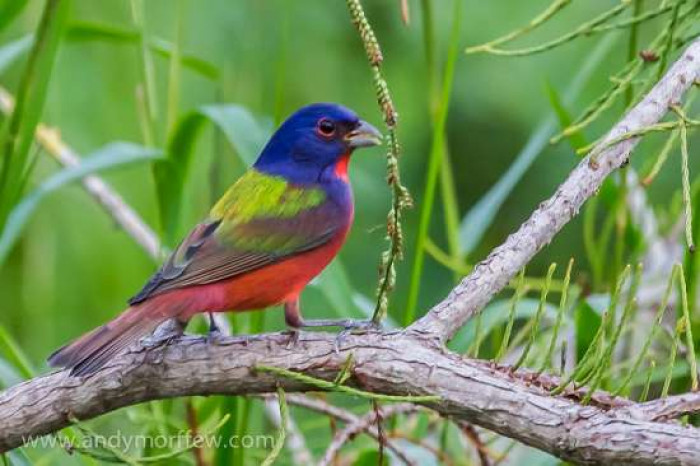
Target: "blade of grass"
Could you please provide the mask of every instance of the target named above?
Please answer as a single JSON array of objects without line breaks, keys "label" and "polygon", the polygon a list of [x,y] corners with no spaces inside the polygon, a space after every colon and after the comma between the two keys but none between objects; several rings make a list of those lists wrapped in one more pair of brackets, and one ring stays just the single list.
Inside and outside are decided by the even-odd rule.
[{"label": "blade of grass", "polygon": [[[615,348],[622,332],[636,304],[636,295],[641,277],[642,267],[640,263],[635,269],[621,318],[617,323],[613,317],[610,321],[613,327],[612,331],[613,335],[610,341],[606,347],[602,357],[594,371],[596,374],[594,382],[590,385],[590,389],[583,400],[584,405],[588,403],[594,393],[602,383],[604,378],[609,374]],[[611,299],[611,312],[614,308],[613,299]],[[619,295],[617,287],[615,296]]]},{"label": "blade of grass", "polygon": [[697,361],[692,330],[692,322],[690,316],[689,306],[687,292],[685,274],[683,268],[680,264],[677,263],[678,277],[681,295],[681,301],[683,317],[685,320],[685,333],[687,350],[687,357],[690,369],[691,389],[693,391],[698,391],[699,386],[698,377]]},{"label": "blade of grass", "polygon": [[454,75],[456,60],[459,54],[459,43],[461,19],[461,0],[454,0],[454,12],[447,59],[443,73],[443,80],[440,100],[433,128],[431,151],[429,157],[423,198],[421,204],[420,216],[414,255],[412,270],[404,319],[404,324],[409,324],[414,320],[418,299],[423,268],[425,244],[428,236],[436,185],[443,154],[443,149],[445,142],[445,130]]},{"label": "blade of grass", "polygon": [[185,0],[176,0],[175,4],[176,12],[176,20],[174,45],[169,62],[169,68],[168,81],[166,127],[168,132],[172,131],[176,123],[178,112],[180,92],[180,83],[181,51],[184,23],[184,18]]},{"label": "blade of grass", "polygon": [[131,0],[131,11],[133,21],[138,31],[138,39],[140,51],[140,69],[142,83],[141,87],[143,95],[142,103],[144,107],[143,116],[143,127],[145,144],[151,146],[155,144],[156,138],[156,129],[155,125],[157,120],[158,108],[155,80],[155,72],[151,54],[148,45],[148,39],[145,15],[145,6],[143,0]]},{"label": "blade of grass", "polygon": [[647,378],[642,391],[638,400],[641,403],[647,400],[651,384],[652,378],[656,365],[655,360],[651,359],[649,363],[649,367],[647,373]]},{"label": "blade of grass", "polygon": [[616,390],[612,392],[613,397],[623,393],[634,376],[636,376],[643,360],[648,356],[649,349],[659,327],[661,326],[663,317],[668,306],[668,302],[678,273],[677,268],[674,268],[669,278],[667,286],[656,314],[650,331],[634,363],[627,376]]},{"label": "blade of grass", "polygon": [[564,314],[568,306],[569,288],[570,281],[574,260],[572,257],[568,264],[565,274],[563,287],[560,298],[559,308],[554,325],[549,347],[538,372],[542,372],[549,367],[556,346],[560,328],[563,320]]},{"label": "blade of grass", "polygon": [[[442,148],[440,172],[440,184],[442,203],[442,207],[444,211],[445,225],[449,253],[451,257],[451,261],[456,263],[462,260],[459,245],[459,208],[447,141],[445,140]],[[421,5],[423,13],[423,38],[428,86],[428,103],[432,125],[436,124],[436,113],[439,106],[440,92],[436,85],[438,77],[438,72],[435,62],[435,42],[432,4],[431,0],[422,0]],[[463,275],[456,271],[453,271],[454,280],[458,280]],[[426,247],[430,243],[429,238]]]},{"label": "blade of grass", "polygon": [[517,307],[520,300],[527,292],[524,281],[525,269],[523,268],[518,276],[516,288],[511,299],[507,321],[500,348],[495,358],[496,361],[500,361],[505,354],[509,344],[516,314]]},{"label": "blade of grass", "polygon": [[35,37],[35,39],[22,75],[16,96],[16,106],[3,132],[0,146],[2,157],[0,172],[0,228],[4,225],[10,210],[19,198],[24,187],[21,182],[26,166],[29,150],[33,140],[35,128],[42,113],[47,89],[70,3],[70,0],[47,0]]},{"label": "blade of grass", "polygon": [[685,322],[686,321],[682,318],[677,321],[675,328],[675,331],[672,336],[673,340],[671,350],[667,364],[667,371],[661,394],[661,398],[668,396],[670,386],[673,376],[678,347]]},{"label": "blade of grass", "polygon": [[271,466],[276,460],[281,452],[285,442],[287,434],[287,427],[289,420],[288,406],[286,402],[285,393],[282,388],[278,388],[277,393],[280,409],[280,425],[277,439],[272,450],[262,463],[262,466]]},{"label": "blade of grass", "polygon": [[533,325],[530,333],[530,337],[521,355],[517,361],[513,366],[513,370],[517,370],[526,360],[533,345],[538,332],[539,332],[539,324],[546,301],[553,274],[556,269],[556,263],[552,263],[548,269],[546,277],[545,286],[541,292],[539,305],[533,321]]}]

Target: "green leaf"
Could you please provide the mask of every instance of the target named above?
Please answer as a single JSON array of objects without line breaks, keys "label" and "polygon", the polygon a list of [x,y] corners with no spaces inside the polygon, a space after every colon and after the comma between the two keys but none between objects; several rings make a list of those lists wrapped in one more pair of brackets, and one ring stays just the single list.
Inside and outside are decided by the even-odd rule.
[{"label": "green leaf", "polygon": [[28,3],[28,0],[0,0],[0,32],[4,29],[21,13]]},{"label": "green leaf", "polygon": [[[463,254],[470,254],[481,240],[508,196],[532,164],[547,146],[556,128],[556,121],[553,114],[542,121],[509,168],[493,187],[469,210],[463,219],[460,228],[460,247]],[[568,87],[564,101],[568,104],[574,100],[581,92],[584,86],[597,69],[600,63],[617,39],[613,36],[607,36],[602,39],[583,64]]]},{"label": "green leaf", "polygon": [[34,38],[32,34],[28,34],[18,39],[3,45],[0,49],[0,73],[2,73],[14,63],[20,57],[28,51],[33,43]]},{"label": "green leaf", "polygon": [[45,8],[17,91],[15,108],[3,131],[0,157],[3,157],[0,173],[0,227],[5,223],[8,212],[21,196],[30,166],[27,162],[29,150],[33,141],[35,128],[41,116],[57,50],[62,36],[64,23],[67,16],[70,0],[47,0]]},{"label": "green leaf", "polygon": [[256,119],[245,107],[234,104],[224,104],[220,105],[208,105],[201,108],[200,112],[217,125],[242,160],[249,166],[253,164],[273,131],[272,121],[266,118]]},{"label": "green leaf", "polygon": [[135,163],[156,160],[162,156],[161,151],[125,142],[116,142],[110,144],[84,159],[80,165],[63,169],[42,182],[36,189],[21,200],[9,214],[7,223],[0,237],[0,263],[2,263],[21,233],[27,222],[42,200],[47,196],[65,185],[81,179],[90,174],[116,168]]},{"label": "green leaf", "polygon": [[[69,24],[66,34],[66,39],[72,42],[81,42],[100,41],[114,43],[118,45],[132,45],[137,46],[139,42],[139,33],[137,28],[83,21],[76,21]],[[219,68],[210,62],[196,56],[184,53],[181,57],[182,65],[206,78],[214,81],[218,79],[221,74]],[[169,60],[175,48],[174,44],[161,38],[151,37],[148,44],[151,51]]]}]

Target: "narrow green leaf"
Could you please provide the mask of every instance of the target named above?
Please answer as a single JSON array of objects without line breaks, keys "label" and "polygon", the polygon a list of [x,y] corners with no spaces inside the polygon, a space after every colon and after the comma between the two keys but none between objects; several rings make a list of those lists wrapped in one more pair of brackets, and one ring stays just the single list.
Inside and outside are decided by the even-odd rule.
[{"label": "narrow green leaf", "polygon": [[0,171],[0,227],[5,223],[7,214],[20,196],[24,187],[23,182],[26,178],[28,153],[34,137],[34,132],[42,113],[48,84],[71,0],[47,0],[29,57],[22,75],[16,97],[16,105],[2,136],[2,167]]},{"label": "narrow green leaf", "polygon": [[87,175],[135,163],[155,160],[161,157],[161,151],[125,142],[116,142],[108,145],[87,158],[78,166],[66,168],[56,173],[44,181],[32,192],[22,199],[11,212],[6,225],[0,236],[0,263],[2,263],[18,238],[27,222],[42,200],[48,195],[60,188],[72,182],[79,180]]},{"label": "narrow green leaf", "polygon": [[160,222],[164,244],[172,247],[175,236],[180,214],[184,187],[190,164],[192,152],[195,146],[198,134],[206,121],[199,112],[193,112],[180,119],[168,143],[166,151],[166,158],[154,164],[153,170],[159,209]]},{"label": "narrow green leaf", "polygon": [[461,25],[461,12],[462,4],[461,0],[455,0],[448,52],[444,69],[438,109],[434,118],[433,127],[432,142],[425,179],[425,183],[418,228],[406,307],[403,322],[408,326],[414,319],[420,293],[420,289],[424,260],[425,247],[428,237],[436,188],[445,148],[445,130],[455,72],[457,57],[459,53],[459,41]]},{"label": "narrow green leaf", "polygon": [[256,118],[244,106],[233,104],[222,104],[220,105],[208,105],[201,108],[200,112],[216,124],[226,137],[240,158],[249,166],[253,164],[264,145],[271,135],[273,130],[272,120],[265,118]]},{"label": "narrow green leaf", "polygon": [[277,438],[273,448],[262,463],[262,466],[270,466],[275,463],[280,454],[285,442],[287,435],[287,425],[289,421],[288,406],[286,402],[285,393],[283,389],[280,386],[277,390],[280,410],[280,425]]},{"label": "narrow green leaf", "polygon": [[73,21],[67,26],[65,40],[75,42],[101,41],[123,43],[137,43],[139,37],[139,33],[137,29],[132,27],[112,25],[108,24],[84,21]]}]

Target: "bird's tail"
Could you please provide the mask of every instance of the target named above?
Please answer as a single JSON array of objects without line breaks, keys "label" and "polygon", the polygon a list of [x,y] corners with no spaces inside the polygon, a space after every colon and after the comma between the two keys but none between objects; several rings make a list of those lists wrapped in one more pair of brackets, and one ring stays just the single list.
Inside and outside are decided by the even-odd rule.
[{"label": "bird's tail", "polygon": [[133,343],[152,332],[166,319],[160,315],[154,316],[145,302],[144,304],[138,306],[130,307],[115,319],[104,325],[95,329],[54,352],[48,359],[49,366],[70,368],[72,376],[82,376],[95,372],[105,365],[110,359],[121,352]]}]

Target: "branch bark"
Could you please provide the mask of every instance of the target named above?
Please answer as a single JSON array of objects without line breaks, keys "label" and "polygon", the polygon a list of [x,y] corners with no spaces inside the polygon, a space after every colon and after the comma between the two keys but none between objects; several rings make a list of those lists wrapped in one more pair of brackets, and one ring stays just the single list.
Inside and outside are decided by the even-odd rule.
[{"label": "branch bark", "polygon": [[116,409],[146,401],[180,396],[221,394],[240,395],[274,392],[279,383],[286,391],[306,391],[315,389],[294,380],[282,379],[254,368],[260,365],[272,365],[332,381],[352,353],[355,361],[348,384],[373,392],[401,395],[438,395],[441,401],[425,405],[443,415],[478,425],[573,462],[584,464],[698,464],[700,456],[700,430],[673,423],[653,422],[633,416],[628,407],[582,406],[574,400],[549,395],[548,391],[483,362],[467,360],[436,345],[429,339],[403,332],[351,335],[336,354],[334,350],[335,335],[303,332],[296,345],[289,347],[289,335],[271,334],[255,337],[232,337],[214,345],[199,337],[184,337],[170,345],[146,348],[136,348],[115,360],[101,371],[88,378],[73,378],[63,371],[16,385],[0,395],[0,450],[4,451],[18,446],[36,436],[55,431],[70,424],[70,418],[88,419]]},{"label": "branch bark", "polygon": [[565,459],[579,464],[700,464],[700,429],[662,421],[699,408],[695,393],[634,406],[630,401],[583,406],[567,396],[554,397],[538,384],[478,361],[468,360],[445,349],[440,343],[448,339],[519,271],[576,214],[583,202],[594,194],[606,176],[627,160],[638,139],[628,139],[607,147],[610,140],[657,122],[696,80],[700,69],[700,39],[692,44],[651,92],[620,121],[549,199],[541,205],[521,228],[488,256],[447,298],[409,328],[400,331],[348,336],[339,352],[334,350],[335,336],[322,333],[302,333],[298,342],[290,346],[288,335],[276,334],[222,339],[214,344],[197,337],[183,337],[169,345],[134,348],[88,378],[72,378],[64,371],[28,381],[0,393],[0,451],[5,451],[70,424],[71,418],[88,419],[122,407],[151,400],[182,396],[218,394],[243,395],[274,392],[279,384],[287,391],[310,391],[316,388],[254,369],[260,365],[281,367],[332,381],[352,354],[354,363],[348,383],[371,392],[402,395],[437,395],[440,401],[424,405],[450,418],[467,421]]}]

